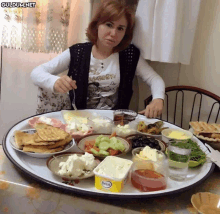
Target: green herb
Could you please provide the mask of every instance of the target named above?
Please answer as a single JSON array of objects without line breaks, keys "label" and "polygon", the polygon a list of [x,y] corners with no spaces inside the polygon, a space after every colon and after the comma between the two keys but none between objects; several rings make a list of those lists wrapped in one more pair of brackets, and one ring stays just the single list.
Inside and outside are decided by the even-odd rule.
[{"label": "green herb", "polygon": [[169,156],[171,160],[184,163],[188,162],[189,158],[189,156],[185,155],[183,155],[177,154],[171,151],[169,151]]},{"label": "green herb", "polygon": [[190,139],[184,142],[174,142],[176,141],[171,142],[171,143],[172,146],[176,146],[180,148],[191,149],[190,160],[195,161],[206,160],[206,155],[201,149],[198,144]]}]

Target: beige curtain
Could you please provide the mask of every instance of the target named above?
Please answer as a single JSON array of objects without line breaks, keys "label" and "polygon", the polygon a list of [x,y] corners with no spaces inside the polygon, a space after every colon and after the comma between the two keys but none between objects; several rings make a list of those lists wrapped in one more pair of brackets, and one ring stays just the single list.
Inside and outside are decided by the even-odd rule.
[{"label": "beige curtain", "polygon": [[53,52],[58,53],[64,51],[67,47],[68,34],[68,30],[70,14],[71,0],[37,0],[35,4],[30,4],[31,0],[25,1],[20,1],[28,7],[22,8],[11,7],[12,2],[6,2],[1,9],[1,34],[2,36],[1,41],[1,45],[5,47],[10,48],[18,49],[29,52],[42,52],[46,53]]},{"label": "beige curtain", "polygon": [[136,12],[136,22],[133,39],[133,43],[140,49],[143,57],[152,61],[156,61],[170,63],[175,63],[190,64],[190,61],[192,50],[195,32],[198,18],[201,0],[139,0]]},{"label": "beige curtain", "polygon": [[69,27],[68,40],[68,46],[70,46],[76,43],[85,42],[87,41],[86,32],[86,30],[90,21],[92,8],[93,1],[91,0],[71,0],[70,19]]}]

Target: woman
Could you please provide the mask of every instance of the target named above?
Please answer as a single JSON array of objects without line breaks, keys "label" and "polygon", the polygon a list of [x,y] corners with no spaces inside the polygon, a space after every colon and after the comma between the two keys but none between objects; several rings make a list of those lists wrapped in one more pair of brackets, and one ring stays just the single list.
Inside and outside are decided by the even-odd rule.
[{"label": "woman", "polygon": [[[134,75],[140,76],[151,88],[153,99],[146,109],[140,112],[150,118],[159,116],[162,112],[165,86],[162,79],[148,64],[140,55],[140,51],[135,46],[130,44],[133,36],[134,20],[134,15],[133,11],[126,7],[116,0],[104,0],[89,25],[87,31],[87,36],[90,42],[77,44],[72,46],[61,54],[47,63],[39,66],[32,71],[31,77],[35,85],[57,93],[66,93],[74,89],[76,96],[76,105],[78,109],[92,108],[107,109],[128,108],[132,95],[132,83]],[[68,76],[57,77],[56,75],[68,69],[69,69]],[[70,99],[73,99],[71,92]],[[94,90],[95,86],[98,88]]]}]

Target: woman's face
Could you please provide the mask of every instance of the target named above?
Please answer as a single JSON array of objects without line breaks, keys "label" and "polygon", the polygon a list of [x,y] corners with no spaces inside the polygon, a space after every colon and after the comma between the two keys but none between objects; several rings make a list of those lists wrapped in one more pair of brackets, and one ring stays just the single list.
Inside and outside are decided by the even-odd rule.
[{"label": "woman's face", "polygon": [[112,49],[118,45],[120,43],[124,36],[126,31],[127,25],[127,21],[125,17],[123,15],[121,18],[115,21],[108,21],[98,26],[98,34],[97,45],[100,46],[107,48]]}]

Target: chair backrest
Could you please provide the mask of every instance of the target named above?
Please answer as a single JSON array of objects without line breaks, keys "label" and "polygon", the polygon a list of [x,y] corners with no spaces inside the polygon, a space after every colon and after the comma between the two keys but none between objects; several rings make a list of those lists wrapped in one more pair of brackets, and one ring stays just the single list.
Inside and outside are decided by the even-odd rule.
[{"label": "chair backrest", "polygon": [[[208,122],[218,123],[220,108],[220,97],[213,93],[203,89],[191,86],[181,85],[183,86],[173,86],[165,88],[165,105],[163,113],[159,118],[167,121],[186,129],[189,128],[189,121],[203,121]],[[144,100],[145,108],[151,101],[153,96],[149,96],[148,98]]]}]

